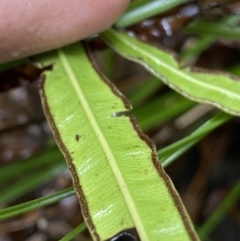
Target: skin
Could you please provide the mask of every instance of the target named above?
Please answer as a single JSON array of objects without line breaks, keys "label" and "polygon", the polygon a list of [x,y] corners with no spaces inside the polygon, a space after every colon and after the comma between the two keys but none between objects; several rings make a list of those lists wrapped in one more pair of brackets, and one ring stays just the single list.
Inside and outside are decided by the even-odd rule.
[{"label": "skin", "polygon": [[109,28],[125,10],[131,0],[50,0],[14,0],[8,1],[4,0],[0,0],[0,14],[1,18],[0,23],[0,51],[0,63],[2,63],[40,53],[67,45]]}]

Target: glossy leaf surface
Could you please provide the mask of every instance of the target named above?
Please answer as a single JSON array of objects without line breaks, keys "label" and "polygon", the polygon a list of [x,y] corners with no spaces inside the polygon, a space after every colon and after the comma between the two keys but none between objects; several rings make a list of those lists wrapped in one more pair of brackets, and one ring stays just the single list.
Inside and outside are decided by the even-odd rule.
[{"label": "glossy leaf surface", "polygon": [[160,79],[171,88],[188,98],[195,101],[212,104],[226,112],[231,114],[240,116],[240,82],[236,78],[225,73],[216,72],[202,71],[185,67],[181,67],[173,54],[155,47],[122,33],[113,30],[109,30],[101,34],[106,43],[114,49],[121,55],[126,58],[140,64],[146,68],[147,70]]},{"label": "glossy leaf surface", "polygon": [[130,237],[132,232],[137,231],[139,238],[135,234],[133,240],[151,241],[158,240],[198,240],[192,225],[180,200],[170,180],[160,165],[153,144],[150,139],[141,132],[134,118],[126,115],[130,108],[130,104],[120,92],[102,76],[98,74],[83,49],[78,43],[39,57],[44,64],[54,63],[54,70],[46,73],[46,77],[41,86],[41,95],[46,115],[51,126],[56,140],[68,163],[79,199],[85,220],[94,240],[119,240],[114,238],[123,232]]}]

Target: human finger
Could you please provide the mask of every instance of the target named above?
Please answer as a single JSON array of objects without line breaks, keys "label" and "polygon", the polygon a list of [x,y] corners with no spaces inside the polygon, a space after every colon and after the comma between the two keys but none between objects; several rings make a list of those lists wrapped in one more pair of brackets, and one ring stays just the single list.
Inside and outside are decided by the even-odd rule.
[{"label": "human finger", "polygon": [[14,0],[12,1],[0,0],[1,5],[0,12],[1,19],[0,24],[0,63],[21,58],[46,51],[51,49],[58,48],[84,38],[93,34],[109,28],[125,9],[130,0],[58,0],[54,1],[44,0]]}]

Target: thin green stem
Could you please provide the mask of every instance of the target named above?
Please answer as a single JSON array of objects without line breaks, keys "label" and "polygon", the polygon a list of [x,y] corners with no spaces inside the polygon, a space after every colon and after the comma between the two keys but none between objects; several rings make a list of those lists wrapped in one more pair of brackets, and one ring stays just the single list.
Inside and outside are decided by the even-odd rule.
[{"label": "thin green stem", "polygon": [[22,58],[24,59],[16,60],[9,62],[1,64],[0,65],[0,72],[2,72],[15,67],[20,65],[23,64],[27,63],[29,60],[26,58]]},{"label": "thin green stem", "polygon": [[227,197],[225,199],[219,206],[206,222],[199,228],[199,234],[203,241],[210,233],[211,233],[222,219],[227,213],[234,205],[236,203],[240,200],[240,180],[231,191]]},{"label": "thin green stem", "polygon": [[19,198],[25,194],[33,190],[38,186],[42,184],[47,182],[57,175],[61,173],[66,167],[66,163],[53,163],[55,164],[44,168],[35,170],[31,172],[31,174],[26,173],[24,178],[20,180],[12,185],[8,185],[6,189],[5,190],[1,190],[0,203],[8,203],[15,199]]},{"label": "thin green stem", "polygon": [[166,94],[161,96],[161,97],[151,101],[151,102],[144,105],[139,108],[133,110],[133,113],[136,117],[142,130],[146,131],[155,126],[164,123],[164,122],[172,119],[182,113],[191,108],[195,105],[195,103],[185,98],[174,92],[171,92]]},{"label": "thin green stem", "polygon": [[[196,33],[201,35],[200,37],[194,45],[187,49],[183,50],[180,54],[180,56],[184,59],[192,57],[198,56],[204,51],[219,38],[213,34],[212,35],[212,31],[207,33],[207,35],[205,31],[201,32],[203,31],[199,32]],[[218,28],[219,29],[227,29],[225,28],[231,29],[236,27],[237,26],[240,19],[239,16],[235,16],[226,17],[222,19],[217,23],[215,23],[214,28],[217,24]],[[194,24],[195,23],[191,24],[187,27],[186,28],[187,31],[194,31]],[[198,27],[200,23],[199,21],[196,27]],[[213,22],[210,22],[210,26],[212,23]]]},{"label": "thin green stem", "polygon": [[79,225],[64,237],[59,241],[70,241],[80,233],[84,231],[87,227],[85,223],[82,223]]},{"label": "thin green stem", "polygon": [[211,22],[195,21],[186,27],[185,30],[187,33],[201,35],[210,35],[216,38],[221,38],[235,40],[239,40],[240,38],[240,28],[238,27],[227,26],[218,24],[219,23]]},{"label": "thin green stem", "polygon": [[57,149],[59,148],[55,147],[50,150],[48,150],[44,153],[40,155],[33,157],[30,158],[26,160],[21,160],[23,161],[15,163],[8,165],[7,165],[0,169],[1,183],[2,183],[6,180],[12,179],[14,175],[15,176],[24,171],[25,172],[29,172],[31,169],[38,168],[45,164],[54,162],[57,160],[62,160],[63,158],[61,152]]},{"label": "thin green stem", "polygon": [[47,196],[43,197],[30,201],[14,206],[0,210],[0,220],[1,220],[15,216],[23,213],[28,212],[32,210],[46,206],[57,202],[67,197],[71,196],[75,194],[75,192],[72,187],[67,189],[63,190]]},{"label": "thin green stem", "polygon": [[134,108],[138,107],[139,106],[148,98],[159,90],[163,85],[164,84],[155,77],[153,76],[148,79],[140,86],[134,89],[134,92],[131,93],[129,97],[130,100]]},{"label": "thin green stem", "polygon": [[180,56],[184,59],[190,58],[193,57],[198,56],[204,51],[211,45],[216,41],[216,40],[217,39],[210,35],[206,35],[208,36],[201,36],[200,38],[195,45],[188,49],[183,50],[180,54]]},{"label": "thin green stem", "polygon": [[197,129],[191,134],[184,138],[176,142],[169,146],[158,151],[158,154],[161,164],[165,167],[171,163],[188,150],[199,141],[209,133],[218,127],[225,123],[233,117],[223,112],[220,112],[207,121]]},{"label": "thin green stem", "polygon": [[127,27],[147,18],[149,18],[162,13],[168,10],[186,2],[188,2],[188,0],[170,0],[172,1],[166,0],[153,0],[155,1],[151,1],[145,2],[147,1],[141,1],[140,4],[132,3],[135,4],[135,7],[130,6],[126,13],[117,21],[115,25],[118,27]]}]

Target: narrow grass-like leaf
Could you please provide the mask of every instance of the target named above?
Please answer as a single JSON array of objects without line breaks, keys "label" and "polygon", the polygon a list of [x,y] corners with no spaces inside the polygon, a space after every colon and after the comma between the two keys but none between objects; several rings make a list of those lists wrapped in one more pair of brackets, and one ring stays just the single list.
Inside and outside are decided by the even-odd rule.
[{"label": "narrow grass-like leaf", "polygon": [[208,120],[198,128],[192,133],[184,138],[180,140],[165,148],[158,151],[158,154],[161,164],[165,167],[171,163],[188,150],[208,134],[215,129],[228,121],[233,117],[229,115],[222,112],[220,112],[210,119]]},{"label": "narrow grass-like leaf", "polygon": [[78,194],[84,218],[94,240],[107,240],[120,235],[127,237],[134,236],[137,241],[137,235],[142,241],[167,240],[198,240],[198,239],[183,205],[170,180],[160,165],[156,155],[154,144],[139,128],[135,119],[126,115],[130,108],[130,104],[114,86],[104,78],[102,74],[97,73],[84,50],[78,43],[39,57],[45,64],[54,63],[54,71],[46,73],[46,78],[41,87],[41,95],[45,112],[54,134],[55,138],[67,161],[73,178],[74,186]]},{"label": "narrow grass-like leaf", "polygon": [[240,77],[240,64],[239,63],[235,65],[231,67],[230,67],[229,71],[234,74]]},{"label": "narrow grass-like leaf", "polygon": [[26,212],[49,205],[59,201],[67,197],[71,196],[75,194],[75,192],[72,187],[67,189],[63,190],[47,196],[40,198],[27,202],[14,206],[2,209],[1,211],[0,209],[0,220],[1,220],[15,216]]},{"label": "narrow grass-like leaf", "polygon": [[200,35],[208,34],[215,37],[215,38],[219,38],[235,40],[239,41],[240,37],[240,27],[234,27],[234,28],[231,26],[219,25],[218,23],[214,22],[195,21],[186,27],[185,30],[188,33]]},{"label": "narrow grass-like leaf", "polygon": [[[191,32],[191,30],[200,35],[200,39],[197,40],[197,43],[193,44],[189,49],[185,49],[180,55],[183,59],[195,56],[198,56],[217,40],[219,36],[216,35],[211,31],[207,33],[204,31],[199,31],[197,28],[195,31],[194,25],[196,24],[192,23],[189,27],[186,27],[186,32],[187,30]],[[237,26],[239,22],[240,18],[237,14],[233,16],[227,17],[216,23],[215,23],[218,27],[218,29],[228,28],[229,29],[235,29]],[[228,38],[228,34],[227,36],[225,33],[224,38]],[[199,24],[197,24],[196,29],[198,25]]]},{"label": "narrow grass-like leaf", "polygon": [[24,172],[32,172],[35,168],[39,168],[44,165],[46,164],[50,164],[50,163],[63,160],[61,153],[57,148],[56,146],[55,148],[49,149],[44,153],[40,155],[32,157],[26,160],[24,160],[14,163],[3,166],[0,170],[0,174],[1,180],[0,186],[4,183],[10,180]]},{"label": "narrow grass-like leaf", "polygon": [[206,238],[214,229],[219,223],[226,213],[240,200],[240,181],[238,181],[238,182],[225,199],[219,206],[215,211],[209,218],[202,226],[203,227],[199,228],[199,235],[201,236],[202,240],[206,240]]},{"label": "narrow grass-like leaf", "polygon": [[151,1],[141,1],[140,4],[136,3],[133,2],[134,7],[130,6],[128,11],[117,21],[115,25],[118,27],[126,27],[138,22],[142,20],[156,15],[164,12],[179,5],[187,2],[189,0],[173,0],[169,1],[163,0],[155,0]]},{"label": "narrow grass-like leaf", "polygon": [[126,34],[118,32],[114,30],[108,30],[101,35],[107,44],[114,49],[121,55],[126,58],[142,65],[151,73],[160,79],[171,88],[190,99],[198,102],[209,103],[226,112],[235,115],[240,115],[240,82],[235,79],[238,78],[226,73],[203,71],[180,66],[174,55],[166,51],[160,49],[129,36]]},{"label": "narrow grass-like leaf", "polygon": [[29,60],[26,58],[22,59],[21,59],[5,63],[0,64],[0,72],[6,71],[7,70],[11,68],[13,68],[22,64],[24,64],[28,62]]},{"label": "narrow grass-like leaf", "polygon": [[159,90],[163,85],[157,78],[153,77],[151,77],[141,85],[139,87],[135,88],[133,92],[130,94],[129,99],[134,108],[135,108],[141,104],[148,98]]},{"label": "narrow grass-like leaf", "polygon": [[172,93],[168,93],[163,95],[156,99],[152,100],[148,103],[140,108],[135,109],[134,108],[133,113],[139,121],[139,124],[141,128],[145,131],[146,131],[153,127],[157,125],[160,125],[166,121],[170,120],[188,110],[195,105],[195,103],[183,97],[175,92],[172,91]]},{"label": "narrow grass-like leaf", "polygon": [[85,223],[82,223],[70,232],[64,237],[61,239],[59,240],[62,241],[70,241],[80,233],[84,231],[87,227]]},{"label": "narrow grass-like leaf", "polygon": [[65,168],[66,163],[52,163],[54,164],[48,166],[41,169],[36,169],[31,171],[31,173],[23,178],[17,182],[16,182],[11,185],[7,185],[1,190],[0,203],[8,203],[16,199],[21,197],[27,193],[33,190],[40,185],[47,182],[57,175],[61,173]]},{"label": "narrow grass-like leaf", "polygon": [[156,1],[154,0],[134,0],[136,1],[131,1],[131,2],[128,7],[126,11],[127,12],[131,11],[144,5],[150,2]]},{"label": "narrow grass-like leaf", "polygon": [[192,46],[188,49],[186,49],[180,53],[181,58],[185,60],[185,59],[198,56],[216,41],[216,40],[213,36],[209,35],[205,35],[207,36],[201,36],[200,39],[197,40],[197,43]]}]

